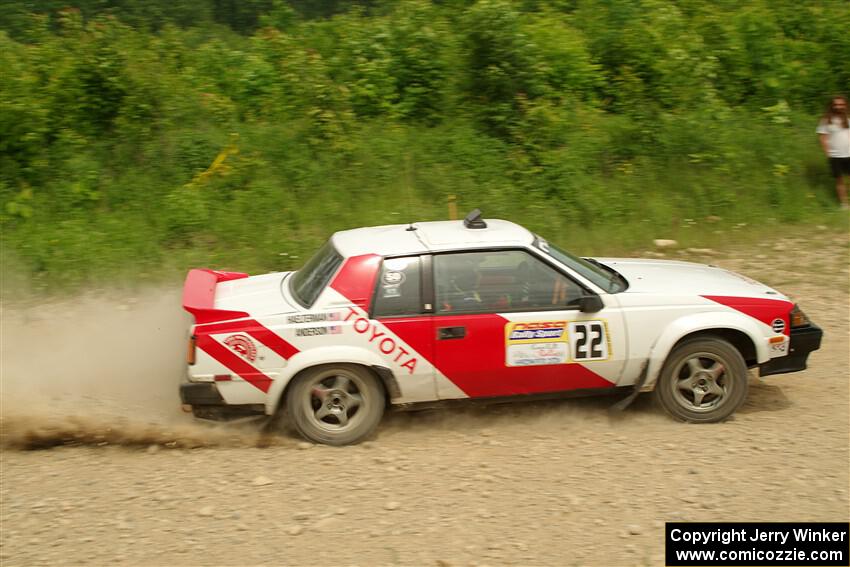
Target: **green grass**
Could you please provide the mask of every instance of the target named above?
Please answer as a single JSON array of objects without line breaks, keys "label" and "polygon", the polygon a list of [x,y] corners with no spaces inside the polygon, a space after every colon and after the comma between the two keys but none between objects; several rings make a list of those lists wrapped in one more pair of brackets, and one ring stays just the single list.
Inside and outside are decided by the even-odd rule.
[{"label": "green grass", "polygon": [[[271,156],[256,157],[244,186],[233,187],[228,176],[188,193],[200,204],[200,220],[189,210],[189,224],[174,224],[166,197],[154,197],[164,192],[155,175],[136,171],[127,174],[139,198],[110,210],[93,209],[66,215],[36,207],[30,218],[7,224],[3,232],[3,294],[6,298],[34,294],[73,294],[89,286],[132,286],[164,281],[177,282],[189,268],[202,266],[258,273],[297,268],[332,232],[353,227],[448,218],[447,196],[457,194],[459,214],[480,206],[487,217],[513,220],[581,255],[629,255],[652,249],[653,238],[673,238],[680,246],[720,249],[742,244],[754,244],[821,225],[830,231],[848,231],[848,215],[835,207],[828,178],[816,177],[817,186],[806,184],[804,174],[789,180],[754,171],[747,180],[690,164],[645,164],[613,173],[584,174],[580,180],[569,180],[577,195],[552,195],[530,184],[528,178],[514,178],[499,144],[473,138],[468,148],[444,158],[427,133],[398,152],[399,137],[410,133],[370,138],[376,143],[361,146],[341,164],[334,155],[309,162],[294,155],[277,163]],[[258,144],[239,155],[274,147],[272,131],[259,131],[243,138],[245,144]],[[780,197],[776,203],[764,202],[772,190]],[[730,204],[718,208],[717,199],[731,199]],[[735,192],[721,192],[727,184],[735,185]],[[118,183],[131,184],[122,175]]]},{"label": "green grass", "polygon": [[[35,194],[30,217],[5,219],[3,234],[3,268],[9,282],[47,292],[66,291],[110,281],[131,282],[174,278],[190,267],[207,266],[256,272],[295,268],[334,231],[361,226],[446,219],[448,195],[457,195],[460,215],[478,206],[489,217],[515,221],[580,254],[616,254],[648,248],[654,238],[676,238],[682,246],[717,247],[768,238],[794,226],[824,225],[835,230],[847,229],[847,215],[837,210],[825,166],[814,148],[804,147],[808,137],[799,136],[800,157],[785,149],[790,166],[779,176],[757,156],[744,158],[734,169],[676,158],[639,156],[609,166],[601,155],[597,172],[590,166],[572,173],[551,168],[523,170],[512,145],[480,134],[470,127],[394,128],[378,122],[364,125],[349,138],[350,150],[319,152],[299,144],[286,129],[266,124],[244,126],[238,142],[240,153],[225,160],[228,172],[212,175],[208,182],[187,186],[227,144],[227,136],[213,135],[220,145],[210,143],[189,169],[183,153],[164,157],[160,145],[140,164],[130,163],[123,170],[94,148],[81,160],[93,167],[109,166],[110,174],[98,173],[99,202],[65,209],[49,202],[50,193]],[[775,135],[771,128],[763,128],[764,137]]]}]

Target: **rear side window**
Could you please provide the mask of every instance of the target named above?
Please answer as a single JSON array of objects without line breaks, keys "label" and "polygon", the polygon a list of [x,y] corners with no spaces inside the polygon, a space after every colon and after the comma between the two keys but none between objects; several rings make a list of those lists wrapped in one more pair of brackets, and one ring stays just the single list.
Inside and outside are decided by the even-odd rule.
[{"label": "rear side window", "polygon": [[325,287],[342,262],[342,258],[333,246],[329,239],[302,268],[295,273],[291,281],[291,291],[296,300],[305,307],[311,307],[321,292]]},{"label": "rear side window", "polygon": [[422,308],[421,287],[421,270],[419,257],[384,259],[377,285],[374,306],[374,316],[379,317],[400,316],[417,314],[421,313]]}]

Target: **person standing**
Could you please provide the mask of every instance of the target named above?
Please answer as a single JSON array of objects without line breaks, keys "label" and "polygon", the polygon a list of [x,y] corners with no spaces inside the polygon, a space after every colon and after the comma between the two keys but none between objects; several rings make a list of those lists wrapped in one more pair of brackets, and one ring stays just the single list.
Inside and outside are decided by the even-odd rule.
[{"label": "person standing", "polygon": [[828,158],[831,170],[836,182],[836,193],[842,209],[850,208],[848,204],[847,188],[845,178],[850,178],[850,124],[848,124],[848,115],[847,100],[845,96],[840,95],[832,97],[826,111],[822,117],[816,131],[823,149]]}]

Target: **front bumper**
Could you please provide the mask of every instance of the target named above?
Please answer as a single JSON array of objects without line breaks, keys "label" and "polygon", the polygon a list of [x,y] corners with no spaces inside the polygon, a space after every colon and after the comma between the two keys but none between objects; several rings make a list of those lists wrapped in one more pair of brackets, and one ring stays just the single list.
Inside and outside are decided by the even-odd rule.
[{"label": "front bumper", "polygon": [[790,337],[789,352],[786,356],[775,358],[761,365],[759,375],[764,376],[801,371],[807,368],[807,359],[810,353],[819,349],[823,335],[822,329],[816,325],[810,324],[803,327],[796,327],[791,329]]},{"label": "front bumper", "polygon": [[249,404],[233,405],[227,404],[221,395],[215,383],[209,382],[199,382],[197,383],[181,383],[180,388],[180,396],[182,403],[191,406],[193,415],[198,418],[219,421],[223,421],[251,416],[264,415],[265,409],[264,404]]}]

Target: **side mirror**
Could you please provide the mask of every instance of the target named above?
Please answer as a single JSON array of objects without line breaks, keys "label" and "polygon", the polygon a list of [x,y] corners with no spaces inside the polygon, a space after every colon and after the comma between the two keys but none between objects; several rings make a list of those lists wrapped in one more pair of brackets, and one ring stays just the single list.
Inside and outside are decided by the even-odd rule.
[{"label": "side mirror", "polygon": [[600,311],[604,308],[604,304],[601,298],[597,295],[589,295],[583,296],[579,299],[579,312],[587,312],[591,313]]}]

